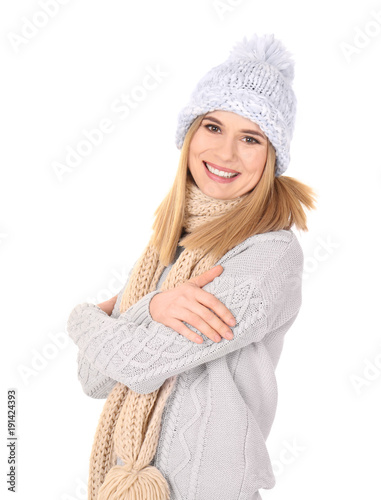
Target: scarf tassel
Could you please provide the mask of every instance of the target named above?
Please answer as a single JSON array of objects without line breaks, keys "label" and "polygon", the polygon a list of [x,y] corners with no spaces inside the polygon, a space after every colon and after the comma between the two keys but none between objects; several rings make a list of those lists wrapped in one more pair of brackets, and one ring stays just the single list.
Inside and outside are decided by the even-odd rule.
[{"label": "scarf tassel", "polygon": [[169,500],[170,493],[167,481],[156,467],[152,466],[145,467],[141,470],[131,469],[129,464],[127,465],[113,467],[107,474],[104,482],[99,490],[98,496],[98,500]]}]

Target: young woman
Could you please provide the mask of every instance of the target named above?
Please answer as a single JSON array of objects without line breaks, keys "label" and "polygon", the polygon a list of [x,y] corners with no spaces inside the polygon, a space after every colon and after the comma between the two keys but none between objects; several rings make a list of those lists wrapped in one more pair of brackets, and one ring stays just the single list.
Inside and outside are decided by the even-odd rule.
[{"label": "young woman", "polygon": [[96,431],[90,461],[88,499],[203,500],[259,500],[261,488],[273,488],[275,481],[266,443],[276,411],[277,389],[275,374],[285,335],[295,321],[301,306],[303,252],[291,226],[307,232],[305,208],[314,209],[315,194],[311,188],[284,174],[289,162],[289,152],[295,117],[296,101],[292,86],[294,67],[289,54],[273,35],[254,36],[249,41],[245,39],[234,48],[227,61],[211,69],[198,84],[188,104],[179,115],[176,142],[181,151],[180,162],[173,186],[156,211],[152,238],[132,269],[125,285],[118,295],[101,304],[82,303],[76,306],[69,316],[67,331],[78,347],[78,375],[86,394],[94,398],[107,398]]}]

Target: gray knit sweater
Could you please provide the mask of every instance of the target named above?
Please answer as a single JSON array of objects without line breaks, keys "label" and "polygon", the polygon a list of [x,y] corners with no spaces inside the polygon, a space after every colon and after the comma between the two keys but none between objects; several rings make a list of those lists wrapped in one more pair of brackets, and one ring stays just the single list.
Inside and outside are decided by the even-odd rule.
[{"label": "gray knit sweater", "polygon": [[[301,306],[301,286],[303,266],[303,253],[296,235],[290,230],[280,230],[252,236],[225,254],[215,265],[221,264],[225,270],[203,288],[224,303],[236,319],[236,326],[231,327],[234,336],[233,340],[212,341],[186,322],[187,327],[201,335],[204,343],[196,344],[168,327],[153,320],[149,311],[149,301],[159,290],[173,264],[164,269],[155,291],[148,294],[121,315],[119,309],[122,295],[128,281],[120,292],[111,317],[93,303],[82,303],[74,307],[68,319],[67,328],[68,334],[78,347],[78,377],[86,394],[94,398],[106,398],[118,380],[138,393],[149,393],[159,388],[168,377],[178,374],[176,383],[163,411],[161,431],[155,457],[151,463],[159,469],[169,483],[171,500],[260,500],[259,488],[271,489],[276,483],[265,442],[272,427],[277,405],[277,387],[275,371],[283,345],[284,336],[296,319]],[[175,261],[184,248],[178,247]]]}]

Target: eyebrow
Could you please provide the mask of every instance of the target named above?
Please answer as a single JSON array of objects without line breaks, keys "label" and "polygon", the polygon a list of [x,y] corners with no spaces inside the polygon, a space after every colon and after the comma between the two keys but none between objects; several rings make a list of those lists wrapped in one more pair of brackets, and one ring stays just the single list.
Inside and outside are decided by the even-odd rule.
[{"label": "eyebrow", "polygon": [[[246,129],[244,130],[240,130],[241,133],[247,133],[260,136],[261,137],[265,140],[267,139],[259,132],[254,130]],[[209,117],[207,116],[201,121],[208,120],[209,120],[218,124],[219,125],[224,125],[219,120],[213,117]]]}]

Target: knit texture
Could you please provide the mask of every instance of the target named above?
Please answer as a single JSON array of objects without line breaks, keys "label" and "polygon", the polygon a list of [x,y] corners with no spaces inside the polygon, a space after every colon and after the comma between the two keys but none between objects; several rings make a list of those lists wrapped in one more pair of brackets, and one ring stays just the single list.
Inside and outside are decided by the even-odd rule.
[{"label": "knit texture", "polygon": [[[162,410],[175,382],[176,376],[165,380],[161,391],[156,390],[149,394],[139,394],[120,383],[114,387],[107,400],[98,423],[91,455],[88,488],[88,500],[121,500],[127,497],[138,500],[166,500],[170,497],[168,485],[158,469],[149,465],[155,453],[160,430]],[[206,196],[188,176],[186,186],[184,230],[189,233],[214,218],[218,218],[239,204],[248,194],[229,200],[221,200]],[[164,266],[160,263],[158,251],[150,241],[134,269],[121,303],[121,311],[125,311],[148,293],[155,290]],[[216,259],[202,249],[184,251],[171,271],[161,289],[165,290],[172,289],[192,277],[197,276],[210,269]],[[116,465],[114,450],[123,460],[124,466]]]},{"label": "knit texture", "polygon": [[[277,402],[277,388],[275,371],[283,345],[283,338],[295,320],[301,306],[301,278],[303,267],[303,254],[297,238],[291,230],[283,230],[252,236],[231,250],[216,263],[224,267],[223,273],[203,288],[226,305],[236,319],[236,326],[232,327],[234,338],[230,341],[223,338],[219,343],[213,342],[191,325],[185,324],[204,338],[202,345],[192,342],[171,329],[153,320],[149,312],[150,299],[157,293],[184,250],[179,246],[175,262],[163,271],[155,291],[149,293],[124,312],[119,311],[121,300],[129,280],[119,294],[111,318],[94,304],[84,303],[75,307],[68,320],[68,332],[78,347],[78,375],[85,393],[94,398],[105,398],[119,381],[140,394],[148,394],[158,389],[170,377],[176,376],[176,383],[164,407],[161,430],[156,453],[150,464],[158,468],[169,484],[170,500],[252,500],[260,498],[259,488],[273,488],[275,480],[265,442],[272,426]],[[117,460],[122,466],[123,462],[119,455]]]},{"label": "knit texture", "polygon": [[237,43],[224,63],[214,67],[200,80],[192,94],[188,103],[179,113],[176,134],[176,146],[181,149],[186,134],[191,124],[197,116],[216,110],[221,110],[234,112],[256,123],[266,135],[276,150],[276,159],[275,176],[279,176],[286,171],[290,160],[290,145],[295,123],[296,109],[296,99],[292,86],[294,75],[294,64],[291,58],[291,54],[287,51],[281,41],[275,39],[273,33],[261,36],[254,34],[250,41],[245,37],[242,42]]}]

